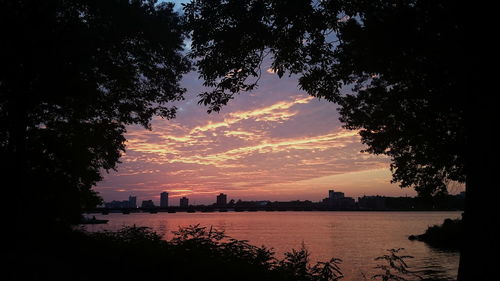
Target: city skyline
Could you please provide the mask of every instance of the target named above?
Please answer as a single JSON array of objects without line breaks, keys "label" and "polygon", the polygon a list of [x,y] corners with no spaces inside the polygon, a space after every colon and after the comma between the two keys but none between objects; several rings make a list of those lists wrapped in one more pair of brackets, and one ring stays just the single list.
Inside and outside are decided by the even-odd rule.
[{"label": "city skyline", "polygon": [[[189,198],[184,196],[178,199],[179,205],[174,204],[170,204],[168,192],[162,191],[159,196],[160,199],[156,202],[155,207],[166,208],[170,206],[185,206],[189,205]],[[129,195],[127,200],[120,201],[114,200],[110,202],[104,202],[104,204],[111,204],[115,203],[122,204],[126,204],[119,207],[120,208],[137,208],[140,206],[136,203],[137,201],[137,196]],[[213,205],[220,206],[224,206],[228,204],[228,201],[232,201],[241,200],[240,198],[237,199],[228,197],[228,194],[221,193],[216,195],[214,200]],[[325,198],[335,199],[339,197],[343,198],[345,193],[341,192],[334,192],[334,190],[328,190],[327,197]],[[148,198],[144,198],[141,202],[151,202],[155,203],[155,201]],[[262,201],[266,201],[271,202],[270,200],[259,200]],[[302,199],[306,201],[312,201],[307,199]],[[230,200],[227,199],[230,198]]]},{"label": "city skyline", "polygon": [[[297,199],[297,200],[284,201],[261,199],[263,200],[241,200],[241,198],[234,198],[230,197],[226,194],[222,193],[215,195],[211,202],[207,204],[196,204],[195,202],[189,203],[189,198],[185,196],[174,199],[169,199],[167,191],[160,193],[160,199],[156,202],[148,198],[143,198],[141,205],[137,204],[137,196],[129,195],[128,200],[119,201],[115,200],[108,202],[103,202],[102,206],[106,208],[117,209],[153,208],[161,208],[165,209],[171,207],[175,207],[204,206],[224,207],[237,202],[256,202],[279,203],[302,202],[323,203],[330,206],[339,204],[350,205],[360,202],[363,200],[378,198],[391,198],[391,196],[382,196],[378,194],[364,194],[363,196],[355,197],[345,196],[344,192],[331,189],[324,192],[324,197],[320,200],[310,200],[306,198]],[[464,198],[466,192],[462,192],[453,195]],[[417,196],[413,197],[403,196],[395,196],[394,198],[418,198]],[[170,204],[169,200],[179,203]]]}]

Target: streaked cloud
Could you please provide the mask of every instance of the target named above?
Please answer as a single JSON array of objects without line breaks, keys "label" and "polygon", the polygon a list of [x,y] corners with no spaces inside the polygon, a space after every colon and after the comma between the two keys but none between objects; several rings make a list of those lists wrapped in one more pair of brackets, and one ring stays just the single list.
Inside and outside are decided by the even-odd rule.
[{"label": "streaked cloud", "polygon": [[[189,99],[178,106],[182,109],[176,120],[154,119],[152,131],[135,126],[128,128],[127,139],[127,150],[117,171],[111,173],[96,187],[106,200],[122,199],[129,195],[138,195],[140,200],[157,198],[160,192],[169,191],[171,199],[187,195],[191,202],[212,203],[216,193],[223,192],[228,193],[230,198],[248,200],[266,199],[273,200],[303,199],[318,200],[325,196],[328,188],[342,189],[347,195],[356,196],[362,194],[356,183],[368,194],[376,194],[378,190],[369,191],[370,174],[375,180],[372,185],[380,190],[399,189],[390,183],[390,173],[388,167],[388,159],[359,152],[364,148],[356,131],[343,130],[338,120],[336,105],[298,92],[295,85],[289,81],[277,80],[273,74],[263,78],[261,89],[250,95],[239,96],[220,113],[207,115],[204,108]],[[351,176],[353,185],[346,184]],[[361,185],[361,174],[366,179]],[[375,173],[369,171],[385,171]]]}]

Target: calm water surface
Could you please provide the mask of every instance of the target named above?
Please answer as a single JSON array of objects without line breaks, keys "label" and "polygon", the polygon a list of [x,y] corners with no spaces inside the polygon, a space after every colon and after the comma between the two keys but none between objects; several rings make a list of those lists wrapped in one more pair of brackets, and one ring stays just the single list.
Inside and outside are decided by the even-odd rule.
[{"label": "calm water surface", "polygon": [[119,213],[112,213],[108,215],[95,215],[99,219],[109,219],[108,225],[89,225],[85,228],[90,231],[113,230],[132,225],[147,226],[162,234],[166,240],[173,238],[172,232],[180,227],[197,224],[214,227],[221,230],[225,230],[226,234],[237,239],[248,240],[252,245],[272,247],[279,258],[283,258],[283,253],[292,249],[300,249],[303,242],[311,254],[311,261],[326,261],[333,257],[342,259],[341,269],[345,276],[344,280],[363,280],[362,272],[369,278],[374,272],[373,268],[377,263],[374,258],[385,254],[386,249],[397,248],[405,248],[404,254],[414,256],[409,261],[410,269],[418,272],[421,276],[435,280],[456,280],[459,258],[458,253],[436,250],[421,242],[407,240],[408,235],[424,233],[428,226],[442,223],[445,218],[460,218],[461,212],[258,212],[196,213],[160,213],[155,214],[137,213],[126,215]]}]

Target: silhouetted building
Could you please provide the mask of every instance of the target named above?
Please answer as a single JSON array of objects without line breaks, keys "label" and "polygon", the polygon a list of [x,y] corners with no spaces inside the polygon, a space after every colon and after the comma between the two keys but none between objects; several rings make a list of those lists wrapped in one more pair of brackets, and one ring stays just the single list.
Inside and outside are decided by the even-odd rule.
[{"label": "silhouetted building", "polygon": [[323,199],[323,204],[325,204],[328,209],[339,210],[353,210],[356,208],[356,204],[354,198],[348,197],[342,197],[340,198],[335,199],[327,198]]},{"label": "silhouetted building", "polygon": [[220,193],[216,198],[216,205],[219,206],[226,206],[227,204],[227,195],[222,193]]},{"label": "silhouetted building", "polygon": [[151,200],[145,200],[143,201],[142,202],[141,207],[144,208],[155,208],[154,202]]},{"label": "silhouetted building", "polygon": [[160,195],[160,207],[163,208],[167,208],[168,206],[168,193],[166,192],[162,192]]},{"label": "silhouetted building", "polygon": [[338,210],[352,210],[356,207],[354,198],[349,197],[345,197],[344,193],[342,192],[336,192],[333,190],[329,190],[328,198],[323,199],[323,204],[325,204],[329,209]]},{"label": "silhouetted building", "polygon": [[107,202],[104,204],[105,208],[114,209],[122,209],[133,208],[130,202],[130,200],[118,201],[114,200],[110,202]]},{"label": "silhouetted building", "polygon": [[186,197],[182,197],[179,201],[179,205],[181,208],[185,208],[189,207],[189,199]]},{"label": "silhouetted building", "polygon": [[381,196],[376,195],[378,196],[367,196],[359,197],[358,200],[358,205],[359,209],[364,210],[385,210],[386,208],[386,198]]},{"label": "silhouetted building", "polygon": [[356,208],[356,203],[354,198],[348,197],[344,197],[339,199],[338,198],[339,209],[346,210],[352,210]]},{"label": "silhouetted building", "polygon": [[135,196],[129,196],[128,200],[118,201],[114,200],[110,202],[106,202],[104,203],[104,207],[110,209],[128,209],[137,208],[137,197]]},{"label": "silhouetted building", "polygon": [[130,208],[135,208],[133,209],[137,208],[137,197],[135,196],[129,196],[129,201],[128,199],[129,207]]},{"label": "silhouetted building", "polygon": [[187,208],[189,205],[189,199],[185,197],[181,197],[183,198],[180,198],[180,207],[183,208]]},{"label": "silhouetted building", "polygon": [[104,206],[107,208],[114,209],[119,208],[123,208],[123,203],[120,201],[116,201],[114,200],[110,202],[105,202]]},{"label": "silhouetted building", "polygon": [[343,192],[336,192],[333,190],[329,190],[329,196],[328,198],[332,200],[340,199],[345,197]]}]

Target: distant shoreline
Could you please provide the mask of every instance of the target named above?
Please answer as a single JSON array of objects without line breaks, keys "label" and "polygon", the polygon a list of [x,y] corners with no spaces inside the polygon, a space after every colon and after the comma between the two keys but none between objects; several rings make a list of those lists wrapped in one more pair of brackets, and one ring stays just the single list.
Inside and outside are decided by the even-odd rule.
[{"label": "distant shoreline", "polygon": [[145,209],[141,208],[133,209],[106,209],[104,208],[85,211],[88,214],[95,214],[100,213],[104,215],[111,213],[121,213],[125,214],[136,213],[149,213],[153,214],[158,213],[204,213],[247,212],[464,212],[460,209],[392,209],[378,210],[374,209],[370,210],[359,210],[361,209],[353,210],[318,209],[234,209],[230,208],[226,209],[220,209],[216,208],[212,209],[195,208],[187,209],[183,209],[176,207],[172,207],[170,208],[153,208]]}]

